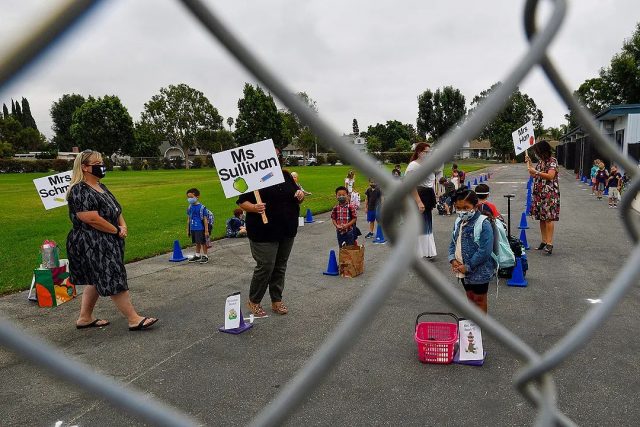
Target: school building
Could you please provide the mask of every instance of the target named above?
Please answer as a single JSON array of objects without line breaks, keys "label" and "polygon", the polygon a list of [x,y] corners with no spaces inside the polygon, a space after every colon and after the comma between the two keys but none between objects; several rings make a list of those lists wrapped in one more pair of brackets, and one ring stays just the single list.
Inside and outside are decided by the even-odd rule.
[{"label": "school building", "polygon": [[[600,132],[616,141],[618,147],[623,154],[628,155],[640,164],[640,104],[613,105],[594,116]],[[594,160],[599,157],[610,167],[610,162],[599,152],[593,137],[580,126],[570,130],[570,131],[561,138],[561,143],[556,149],[556,156],[559,163],[580,176],[588,176]]]}]

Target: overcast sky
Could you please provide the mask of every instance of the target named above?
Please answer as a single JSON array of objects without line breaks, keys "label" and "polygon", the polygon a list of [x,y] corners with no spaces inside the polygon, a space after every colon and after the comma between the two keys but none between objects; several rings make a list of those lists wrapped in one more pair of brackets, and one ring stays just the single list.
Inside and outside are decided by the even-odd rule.
[{"label": "overcast sky", "polygon": [[[320,113],[340,132],[350,132],[353,118],[357,118],[362,131],[369,125],[393,119],[416,125],[417,95],[423,91],[449,85],[459,88],[467,98],[467,108],[473,96],[502,78],[528,47],[521,24],[524,1],[509,0],[479,1],[271,0],[208,1],[250,47],[285,79],[292,91],[305,91],[317,102]],[[165,85],[185,83],[204,92],[223,117],[237,117],[237,104],[244,82],[255,82],[201,27],[178,2],[166,0],[113,0],[105,2],[35,66],[0,93],[0,103],[27,96],[40,131],[52,137],[49,108],[64,93],[100,96],[114,94],[120,97],[134,119],[138,120],[145,102]],[[593,77],[621,47],[623,39],[631,36],[640,17],[640,0],[581,0],[571,2],[565,24],[552,46],[551,55],[574,89],[587,78]],[[58,2],[0,0],[0,49],[2,53],[39,18],[46,15]],[[543,112],[545,126],[556,126],[564,122],[565,106],[550,87],[540,70],[536,68],[521,85],[522,90],[532,96]]]}]

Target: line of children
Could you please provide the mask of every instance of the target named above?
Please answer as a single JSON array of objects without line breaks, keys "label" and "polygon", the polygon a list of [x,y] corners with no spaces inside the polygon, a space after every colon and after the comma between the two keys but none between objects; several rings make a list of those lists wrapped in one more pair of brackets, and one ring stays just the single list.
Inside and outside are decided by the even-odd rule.
[{"label": "line of children", "polygon": [[205,206],[199,202],[200,192],[197,188],[192,188],[186,191],[189,206],[187,209],[187,234],[191,238],[193,243],[196,244],[196,252],[194,256],[189,258],[188,262],[193,263],[199,263],[203,264],[209,262],[208,253],[208,246],[207,242],[209,238],[211,230],[209,229],[208,212]]}]

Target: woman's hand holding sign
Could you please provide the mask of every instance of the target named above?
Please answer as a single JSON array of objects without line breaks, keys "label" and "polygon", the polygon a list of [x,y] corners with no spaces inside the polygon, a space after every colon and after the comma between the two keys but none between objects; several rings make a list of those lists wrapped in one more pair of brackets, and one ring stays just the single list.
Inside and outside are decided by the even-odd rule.
[{"label": "woman's hand holding sign", "polygon": [[266,208],[266,204],[264,203],[255,203],[257,204],[252,204],[251,208],[254,213],[262,214],[265,212]]},{"label": "woman's hand holding sign", "polygon": [[302,202],[305,196],[303,191],[299,190],[297,190],[294,195],[294,197],[299,201],[297,202]]}]

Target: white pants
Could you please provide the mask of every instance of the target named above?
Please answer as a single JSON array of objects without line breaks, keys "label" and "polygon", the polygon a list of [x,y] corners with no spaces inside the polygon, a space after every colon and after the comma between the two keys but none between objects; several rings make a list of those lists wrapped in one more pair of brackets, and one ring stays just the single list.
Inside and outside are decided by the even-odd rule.
[{"label": "white pants", "polygon": [[433,257],[437,255],[435,242],[434,237],[432,233],[428,234],[423,234],[418,237],[417,252],[418,257],[422,258],[423,257]]}]

